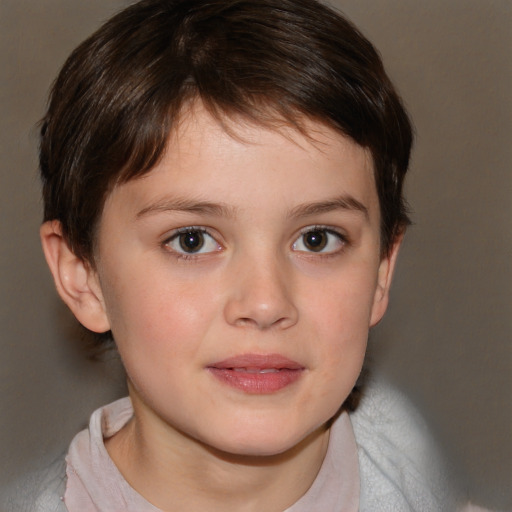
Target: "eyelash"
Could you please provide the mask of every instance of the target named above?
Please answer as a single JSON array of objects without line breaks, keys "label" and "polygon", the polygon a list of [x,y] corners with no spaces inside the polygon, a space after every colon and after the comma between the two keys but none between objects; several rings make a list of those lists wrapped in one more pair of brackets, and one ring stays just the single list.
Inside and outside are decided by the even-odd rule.
[{"label": "eyelash", "polygon": [[[162,247],[169,253],[170,253],[175,257],[179,259],[188,260],[195,259],[199,257],[203,254],[220,251],[222,247],[211,233],[205,227],[193,226],[188,226],[179,228],[174,231],[171,236],[167,237],[162,243]],[[182,252],[170,247],[171,242],[175,241],[182,235],[189,233],[198,233],[204,237],[205,235],[213,240],[217,246],[217,249],[206,253],[198,252],[192,252],[188,253],[184,251]]]},{"label": "eyelash", "polygon": [[[192,226],[187,226],[175,230],[172,235],[166,238],[162,243],[162,247],[168,252],[178,259],[189,260],[197,258],[204,254],[209,254],[220,251],[222,247],[206,227]],[[334,256],[341,252],[349,243],[348,237],[337,230],[323,225],[314,225],[303,229],[295,240],[292,245],[293,250],[304,255],[326,258]],[[204,246],[204,235],[213,240],[218,248],[204,252],[199,252],[203,247],[202,245],[197,252],[188,252],[175,249],[169,246],[173,241],[178,240],[180,236],[188,233],[201,234]],[[341,246],[334,250],[323,252],[324,248],[331,242],[327,240],[325,245],[319,251],[296,249],[296,246],[301,243],[304,244],[304,237],[309,234],[314,232],[325,233],[328,237],[333,236],[337,238]]]},{"label": "eyelash", "polygon": [[[312,250],[308,251],[296,250],[306,256],[314,255],[316,257],[329,258],[337,255],[345,249],[350,242],[346,235],[331,227],[323,225],[314,225],[306,228],[301,231],[299,236],[293,244],[292,247],[296,245],[301,239],[303,243],[304,237],[309,233],[321,232],[336,237],[340,244],[340,248],[326,252],[316,252]],[[329,241],[326,242],[328,245]]]}]

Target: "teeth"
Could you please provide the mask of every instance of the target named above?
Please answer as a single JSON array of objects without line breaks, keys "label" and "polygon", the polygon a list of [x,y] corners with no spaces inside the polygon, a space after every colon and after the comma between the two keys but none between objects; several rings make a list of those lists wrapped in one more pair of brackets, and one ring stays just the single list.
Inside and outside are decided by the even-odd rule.
[{"label": "teeth", "polygon": [[238,372],[250,373],[255,374],[275,373],[279,372],[279,369],[273,368],[267,368],[263,369],[255,368],[233,368],[233,371]]}]

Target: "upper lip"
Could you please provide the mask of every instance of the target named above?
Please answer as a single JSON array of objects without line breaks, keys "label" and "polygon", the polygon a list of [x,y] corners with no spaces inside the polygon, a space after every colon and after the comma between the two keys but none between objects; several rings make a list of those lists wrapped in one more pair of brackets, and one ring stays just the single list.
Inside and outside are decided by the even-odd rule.
[{"label": "upper lip", "polygon": [[223,369],[243,368],[260,369],[284,369],[299,370],[304,369],[304,366],[299,363],[279,354],[243,354],[227,358],[209,365],[208,368]]}]

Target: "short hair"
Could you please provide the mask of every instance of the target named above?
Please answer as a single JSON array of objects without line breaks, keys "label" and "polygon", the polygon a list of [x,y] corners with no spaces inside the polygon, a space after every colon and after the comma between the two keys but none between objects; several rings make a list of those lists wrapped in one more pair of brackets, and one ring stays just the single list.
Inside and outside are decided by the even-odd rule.
[{"label": "short hair", "polygon": [[60,220],[65,239],[76,255],[94,264],[95,231],[108,194],[115,186],[147,173],[161,158],[169,135],[188,101],[199,98],[209,111],[219,119],[223,116],[239,116],[267,127],[283,120],[301,129],[301,119],[318,120],[371,151],[381,215],[381,247],[384,255],[409,221],[402,191],[404,177],[408,167],[413,135],[410,121],[374,47],[353,25],[337,12],[314,0],[142,0],[128,7],[113,17],[75,50],[67,60],[53,86],[46,115],[42,120],[40,148],[40,169],[43,182],[44,220]]}]

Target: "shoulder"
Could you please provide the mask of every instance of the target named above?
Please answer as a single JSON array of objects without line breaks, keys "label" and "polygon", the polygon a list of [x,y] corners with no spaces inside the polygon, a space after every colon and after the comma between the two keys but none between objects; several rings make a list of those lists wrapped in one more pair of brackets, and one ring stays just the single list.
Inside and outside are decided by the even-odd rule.
[{"label": "shoulder", "polygon": [[[426,446],[431,439],[426,422],[406,396],[401,392],[382,379],[374,379],[369,381],[358,406],[356,410],[350,414],[352,422],[356,431],[356,438],[363,440],[371,446],[379,447],[379,451],[384,450],[393,446],[398,447],[411,449],[415,452],[421,452],[425,450]],[[381,439],[386,441],[385,445],[380,444]]]},{"label": "shoulder", "polygon": [[400,511],[421,511],[456,510],[456,503],[450,482],[453,482],[440,451],[434,440],[424,419],[412,405],[405,395],[381,380],[372,380],[368,385],[357,409],[350,415],[358,448],[361,482],[361,510]]},{"label": "shoulder", "polygon": [[14,512],[66,512],[66,508],[61,498],[64,494],[66,482],[65,476],[66,472],[65,454],[60,454],[50,463],[36,470],[30,471],[22,478],[10,485],[8,490],[5,491],[2,501],[7,510]]}]

